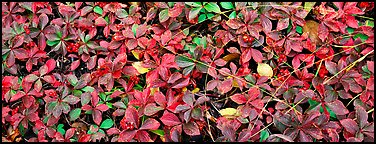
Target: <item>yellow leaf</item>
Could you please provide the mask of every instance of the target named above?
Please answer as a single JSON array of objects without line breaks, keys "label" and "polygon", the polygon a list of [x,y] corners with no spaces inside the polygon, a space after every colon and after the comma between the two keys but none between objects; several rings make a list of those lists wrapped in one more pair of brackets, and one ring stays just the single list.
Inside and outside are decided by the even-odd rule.
[{"label": "yellow leaf", "polygon": [[199,92],[201,90],[198,88],[196,88],[193,90],[192,91],[193,94]]},{"label": "yellow leaf", "polygon": [[219,112],[221,115],[226,117],[227,116],[238,116],[239,115],[239,111],[238,113],[237,109],[233,108],[226,108],[219,111]]},{"label": "yellow leaf", "polygon": [[132,66],[141,74],[147,73],[147,72],[151,70],[148,68],[146,68],[142,67],[142,62],[135,62],[131,64],[133,65]]},{"label": "yellow leaf", "polygon": [[260,76],[264,76],[271,77],[273,76],[273,69],[267,64],[263,63],[259,63],[257,69],[257,71]]},{"label": "yellow leaf", "polygon": [[139,54],[141,53],[134,50],[133,50],[131,51],[134,57],[138,60],[140,59]]},{"label": "yellow leaf", "polygon": [[159,91],[159,87],[155,88],[150,88],[150,92],[151,90],[150,94],[153,95],[154,95],[154,93]]}]

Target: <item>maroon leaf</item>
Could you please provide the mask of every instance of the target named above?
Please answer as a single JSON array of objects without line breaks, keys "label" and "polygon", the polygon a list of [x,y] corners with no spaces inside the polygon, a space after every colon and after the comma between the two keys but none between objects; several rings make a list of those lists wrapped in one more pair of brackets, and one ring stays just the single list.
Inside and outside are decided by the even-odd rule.
[{"label": "maroon leaf", "polygon": [[70,69],[72,71],[74,71],[80,64],[80,60],[79,59],[73,62],[72,63]]},{"label": "maroon leaf", "polygon": [[289,24],[289,18],[285,18],[283,19],[279,19],[278,23],[277,24],[277,31],[279,31],[287,28]]},{"label": "maroon leaf", "polygon": [[249,61],[252,57],[252,53],[250,49],[246,49],[241,55],[241,59],[243,63],[245,63]]},{"label": "maroon leaf", "polygon": [[200,135],[200,131],[198,125],[194,122],[190,122],[188,123],[184,123],[183,125],[183,129],[186,134],[192,136],[196,135]]},{"label": "maroon leaf", "polygon": [[354,120],[350,119],[343,119],[341,120],[340,121],[341,125],[343,125],[343,126],[346,130],[347,131],[352,134],[354,135],[359,129],[358,125]]},{"label": "maroon leaf", "polygon": [[232,101],[233,101],[238,104],[243,104],[247,102],[247,99],[244,95],[240,94],[234,94],[234,95],[230,97]]},{"label": "maroon leaf", "polygon": [[77,97],[72,95],[70,95],[66,96],[63,100],[63,101],[68,103],[72,105],[76,104],[81,100]]},{"label": "maroon leaf", "polygon": [[233,79],[231,78],[225,80],[224,81],[219,83],[217,87],[218,91],[222,94],[224,94],[230,91],[232,88]]},{"label": "maroon leaf", "polygon": [[93,121],[96,123],[94,124],[100,125],[100,124],[102,120],[102,113],[98,110],[94,109],[92,113]]},{"label": "maroon leaf", "polygon": [[320,25],[319,23],[318,30],[318,37],[322,40],[320,41],[324,42],[326,38],[327,38],[329,34],[329,30],[328,29],[324,24],[325,23],[321,23]]},{"label": "maroon leaf", "polygon": [[226,23],[230,28],[234,29],[238,29],[245,24],[240,21],[241,20],[235,19],[229,19]]},{"label": "maroon leaf", "polygon": [[130,106],[126,109],[125,113],[126,117],[125,117],[127,122],[132,122],[136,124],[137,127],[139,123],[138,124],[139,120],[138,112],[134,107]]},{"label": "maroon leaf", "polygon": [[163,115],[160,119],[162,122],[164,124],[168,126],[173,126],[177,125],[181,123],[178,117],[175,115],[167,111],[165,111]]},{"label": "maroon leaf", "polygon": [[103,112],[104,111],[106,111],[110,108],[105,104],[98,104],[100,105],[96,106],[96,110],[97,109]]},{"label": "maroon leaf", "polygon": [[157,104],[153,103],[150,103],[146,105],[145,108],[145,113],[144,111],[145,115],[150,116],[151,116],[157,113],[159,111],[164,109],[155,105]]},{"label": "maroon leaf", "polygon": [[121,142],[128,142],[136,135],[137,131],[138,130],[135,130],[131,131],[123,131],[119,134],[119,138],[118,141]]},{"label": "maroon leaf", "polygon": [[158,129],[158,128],[160,125],[160,123],[156,120],[152,118],[150,118],[146,120],[140,128],[140,130],[154,130]]},{"label": "maroon leaf", "polygon": [[258,63],[261,63],[263,59],[262,53],[258,50],[256,49],[251,49],[252,56],[254,60]]},{"label": "maroon leaf", "polygon": [[337,115],[344,115],[348,113],[349,113],[349,112],[341,101],[337,100],[334,101],[326,104],[329,108],[331,110]]},{"label": "maroon leaf", "polygon": [[260,18],[263,29],[265,33],[269,33],[272,29],[272,23],[268,18],[263,15],[261,15]]}]

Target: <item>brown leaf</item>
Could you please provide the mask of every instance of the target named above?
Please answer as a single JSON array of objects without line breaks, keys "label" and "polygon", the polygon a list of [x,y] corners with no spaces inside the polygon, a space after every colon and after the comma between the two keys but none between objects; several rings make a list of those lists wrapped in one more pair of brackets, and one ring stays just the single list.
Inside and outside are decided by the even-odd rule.
[{"label": "brown leaf", "polygon": [[239,59],[240,55],[241,54],[234,53],[230,53],[232,54],[229,54],[223,57],[222,59],[228,62],[234,60]]},{"label": "brown leaf", "polygon": [[316,44],[317,45],[321,45],[322,43],[318,35],[318,31],[319,23],[316,23],[318,22],[312,20],[308,20],[307,22],[306,20],[306,24],[303,27],[303,33],[308,33],[309,38],[311,41],[312,42]]}]

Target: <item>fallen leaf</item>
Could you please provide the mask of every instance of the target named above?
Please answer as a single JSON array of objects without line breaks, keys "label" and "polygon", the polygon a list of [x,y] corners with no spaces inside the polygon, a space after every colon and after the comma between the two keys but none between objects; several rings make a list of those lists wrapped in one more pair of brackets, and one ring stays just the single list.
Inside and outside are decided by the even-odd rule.
[{"label": "fallen leaf", "polygon": [[147,73],[147,72],[151,70],[148,68],[146,68],[142,67],[142,62],[135,62],[131,64],[133,65],[132,66],[141,74]]},{"label": "fallen leaf", "polygon": [[273,76],[273,71],[271,67],[267,64],[263,63],[259,63],[257,69],[257,71],[260,76],[264,76],[271,77]]}]

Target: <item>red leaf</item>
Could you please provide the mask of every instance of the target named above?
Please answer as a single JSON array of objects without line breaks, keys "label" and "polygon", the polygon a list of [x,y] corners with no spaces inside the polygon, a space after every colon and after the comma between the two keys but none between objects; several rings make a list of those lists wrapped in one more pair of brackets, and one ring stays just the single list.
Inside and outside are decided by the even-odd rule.
[{"label": "red leaf", "polygon": [[200,131],[198,125],[194,122],[191,122],[187,123],[183,123],[183,129],[186,134],[192,136],[196,135],[200,135]]},{"label": "red leaf", "polygon": [[279,19],[278,23],[277,24],[277,31],[279,31],[287,28],[289,24],[289,18],[285,18],[283,19]]},{"label": "red leaf", "polygon": [[329,34],[329,30],[328,29],[324,24],[325,23],[321,23],[320,25],[319,23],[318,30],[318,37],[322,40],[320,41],[324,42],[326,38],[327,38]]},{"label": "red leaf", "polygon": [[93,121],[96,123],[94,124],[100,125],[100,124],[102,120],[102,114],[99,110],[93,109],[92,115],[93,119]]},{"label": "red leaf", "polygon": [[357,123],[353,120],[348,118],[349,119],[344,119],[340,120],[341,125],[343,125],[343,126],[346,130],[347,131],[352,134],[355,135],[356,132],[359,131],[359,128]]},{"label": "red leaf", "polygon": [[108,110],[110,108],[105,104],[98,104],[100,105],[96,106],[96,110],[97,109],[103,112]]},{"label": "red leaf", "polygon": [[146,120],[140,128],[140,130],[155,130],[159,128],[160,124],[158,121],[152,118],[150,118]]},{"label": "red leaf", "polygon": [[233,101],[238,104],[243,104],[247,102],[247,99],[244,95],[240,94],[234,94],[234,95],[230,97],[232,101]]},{"label": "red leaf", "polygon": [[173,127],[172,127],[170,131],[170,134],[172,141],[177,142],[181,141],[180,140],[180,139],[182,132],[182,125],[178,125]]},{"label": "red leaf", "polygon": [[13,96],[10,100],[9,102],[13,102],[23,97],[24,95],[25,97],[25,93],[23,91],[19,91],[14,95]]},{"label": "red leaf", "polygon": [[207,83],[207,86],[206,90],[213,90],[216,86],[217,88],[217,86],[219,82],[218,80],[211,80]]},{"label": "red leaf", "polygon": [[89,134],[85,134],[83,135],[79,138],[78,142],[87,142],[91,139],[91,135]]},{"label": "red leaf", "polygon": [[262,26],[265,33],[269,33],[272,29],[272,23],[268,18],[263,15],[262,14],[260,18]]},{"label": "red leaf", "polygon": [[101,17],[98,17],[95,21],[95,25],[98,26],[106,26],[107,24],[107,23],[105,19]]},{"label": "red leaf", "polygon": [[54,68],[55,70],[56,65],[56,61],[53,59],[49,59],[46,63],[47,69],[48,67],[47,73],[51,72]]},{"label": "red leaf", "polygon": [[156,92],[154,95],[154,99],[156,102],[158,104],[163,107],[165,107],[167,103],[166,98],[163,94],[162,92]]},{"label": "red leaf", "polygon": [[165,111],[163,115],[160,119],[162,122],[164,124],[168,126],[173,126],[177,125],[181,123],[179,119],[176,115],[171,113],[167,111]]},{"label": "red leaf", "polygon": [[249,101],[255,100],[260,94],[260,90],[256,87],[251,87],[248,92],[249,97]]},{"label": "red leaf", "polygon": [[138,130],[134,130],[132,131],[122,131],[119,135],[118,143],[119,142],[128,142],[136,135],[137,131]]},{"label": "red leaf", "polygon": [[73,71],[80,65],[80,59],[77,60],[71,63],[71,65],[70,70]]},{"label": "red leaf", "polygon": [[252,56],[254,60],[258,63],[261,63],[263,59],[262,53],[258,50],[256,49],[251,49]]},{"label": "red leaf", "polygon": [[184,78],[182,79],[181,79],[176,82],[176,83],[178,83],[171,88],[176,88],[177,89],[185,87],[189,84],[189,80],[191,79],[187,78]]},{"label": "red leaf", "polygon": [[16,58],[19,59],[27,59],[28,57],[28,51],[27,51],[24,49],[14,49],[13,52]]},{"label": "red leaf", "polygon": [[138,38],[146,33],[147,29],[147,25],[145,24],[141,24],[143,25],[139,25],[139,26],[136,30],[136,37]]},{"label": "red leaf", "polygon": [[106,131],[108,135],[110,135],[119,134],[120,132],[120,130],[116,128],[112,127],[114,128],[111,128]]},{"label": "red leaf", "polygon": [[161,43],[163,46],[166,45],[169,40],[171,40],[172,35],[170,30],[166,30],[161,36]]},{"label": "red leaf", "polygon": [[183,6],[176,4],[175,4],[173,8],[168,9],[168,16],[173,18],[177,17],[182,13],[184,6]]},{"label": "red leaf", "polygon": [[224,94],[228,92],[232,89],[233,85],[232,87],[233,80],[234,79],[230,78],[228,79],[227,79],[219,83],[217,87],[218,91],[222,94]]},{"label": "red leaf", "polygon": [[244,25],[244,23],[237,19],[229,19],[226,23],[230,28],[235,29],[239,29],[240,27]]},{"label": "red leaf", "polygon": [[69,138],[73,137],[73,136],[75,133],[76,128],[71,128],[67,130],[65,134],[65,139],[69,139]]},{"label": "red leaf", "polygon": [[70,95],[66,96],[63,100],[63,101],[68,103],[72,105],[76,104],[81,100],[77,97],[72,95]]},{"label": "red leaf", "polygon": [[246,49],[241,55],[242,64],[243,63],[245,63],[249,61],[252,57],[252,53],[250,49]]},{"label": "red leaf", "polygon": [[334,101],[326,104],[329,108],[331,110],[337,115],[344,115],[349,113],[349,112],[341,101],[337,100]]},{"label": "red leaf", "polygon": [[368,70],[372,72],[373,74],[374,72],[374,62],[372,61],[367,61],[367,64]]},{"label": "red leaf", "polygon": [[169,78],[167,82],[169,83],[173,83],[179,79],[182,78],[182,74],[178,72],[176,72],[172,74]]},{"label": "red leaf", "polygon": [[359,26],[358,27],[358,22],[355,18],[354,16],[349,15],[345,16],[346,21],[345,19],[345,21],[348,26],[354,28],[358,28]]},{"label": "red leaf", "polygon": [[125,114],[126,118],[125,116],[127,122],[131,122],[135,123],[136,127],[138,127],[139,121],[138,111],[132,106],[130,106],[126,109]]},{"label": "red leaf", "polygon": [[145,115],[150,116],[151,116],[157,113],[159,111],[164,109],[155,105],[157,104],[153,103],[150,103],[146,105],[145,108],[145,112],[144,110]]}]

